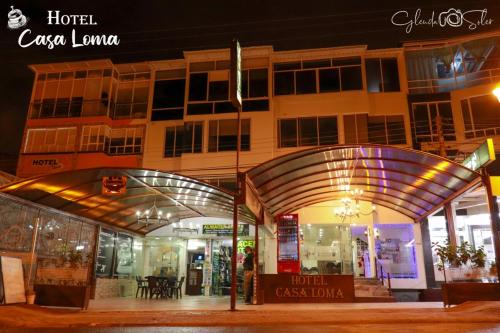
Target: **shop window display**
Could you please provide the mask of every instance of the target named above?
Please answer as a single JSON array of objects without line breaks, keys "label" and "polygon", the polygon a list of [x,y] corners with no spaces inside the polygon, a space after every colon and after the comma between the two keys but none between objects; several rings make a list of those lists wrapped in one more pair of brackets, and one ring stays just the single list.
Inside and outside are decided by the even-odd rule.
[{"label": "shop window display", "polygon": [[353,272],[351,233],[349,226],[326,224],[307,224],[300,227],[300,257],[302,274],[352,274]]},{"label": "shop window display", "polygon": [[390,273],[392,278],[409,278],[413,279],[417,278],[416,254],[415,247],[415,240],[413,230],[413,225],[395,224],[377,224],[374,226],[375,242],[375,248],[378,264],[382,266],[385,273]]}]

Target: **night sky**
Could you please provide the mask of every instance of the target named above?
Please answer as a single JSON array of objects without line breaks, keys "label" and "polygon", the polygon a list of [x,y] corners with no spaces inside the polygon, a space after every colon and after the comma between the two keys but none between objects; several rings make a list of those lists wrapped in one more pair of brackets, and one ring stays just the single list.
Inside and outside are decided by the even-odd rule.
[{"label": "night sky", "polygon": [[[233,37],[239,38],[243,46],[271,45],[277,50],[324,47],[344,45],[367,44],[369,48],[398,47],[404,41],[443,38],[471,33],[465,26],[458,28],[449,28],[416,26],[410,34],[391,24],[391,16],[398,10],[408,10],[411,14],[418,8],[422,8],[422,17],[427,17],[432,10],[439,12],[452,8],[459,8],[463,11],[488,8],[488,17],[495,19],[493,24],[478,28],[475,33],[500,29],[500,1],[434,1],[388,1],[330,0],[326,1],[260,0],[175,0],[139,1],[121,0],[81,1],[39,0],[35,1],[13,0],[3,1],[0,25],[0,59],[2,66],[0,81],[0,154],[18,154],[32,86],[33,75],[26,65],[35,63],[58,62],[103,58],[109,58],[114,62],[123,62],[178,58],[182,57],[182,50],[226,48]],[[43,46],[19,47],[17,40],[22,30],[7,30],[7,15],[12,5],[30,18],[27,28],[32,29],[32,35],[64,34],[69,37],[74,27],[78,35],[89,34],[118,34],[121,41],[119,46],[109,47],[100,46],[73,48],[69,44],[50,50]],[[60,10],[62,14],[93,14],[98,26],[47,26],[47,10]]]}]

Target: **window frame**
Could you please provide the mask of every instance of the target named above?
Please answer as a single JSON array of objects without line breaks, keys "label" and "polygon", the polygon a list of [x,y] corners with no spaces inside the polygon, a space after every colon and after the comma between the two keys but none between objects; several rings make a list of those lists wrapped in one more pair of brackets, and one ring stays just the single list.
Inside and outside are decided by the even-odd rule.
[{"label": "window frame", "polygon": [[[326,146],[339,143],[339,115],[319,115],[317,116],[291,117],[281,118],[278,119],[278,138],[277,143],[278,149],[296,148],[305,147],[311,147]],[[337,143],[330,143],[322,145],[320,144],[321,140],[320,125],[320,119],[325,119],[328,118],[334,118],[336,123]],[[310,119],[315,118],[316,132],[316,145],[301,145],[300,122],[301,119]],[[290,121],[295,119],[295,127],[296,131],[295,140],[295,146],[284,146],[282,143],[282,121]]]},{"label": "window frame", "polygon": [[[361,91],[365,89],[363,79],[363,58],[360,56],[348,56],[350,57],[312,59],[278,62],[272,63],[272,72],[273,76],[272,87],[272,91],[273,97],[296,95],[303,95],[340,92],[353,91]],[[314,71],[315,77],[315,92],[297,94],[297,72],[303,72],[305,71]],[[320,71],[329,70],[338,70],[339,90],[337,91],[321,91],[320,80]],[[360,69],[360,89],[343,89],[342,78],[342,69],[347,68],[353,68],[356,67]],[[293,73],[293,93],[289,94],[276,94],[276,74],[280,73]],[[330,65],[329,67],[323,66],[308,66],[304,67],[304,63],[320,62],[323,61],[329,61]],[[276,65],[290,64],[294,64],[298,63],[298,68],[294,68],[276,69]],[[359,64],[342,64],[341,61],[347,61],[350,59],[356,61],[359,59]],[[340,63],[335,63],[336,61],[340,61]]]}]

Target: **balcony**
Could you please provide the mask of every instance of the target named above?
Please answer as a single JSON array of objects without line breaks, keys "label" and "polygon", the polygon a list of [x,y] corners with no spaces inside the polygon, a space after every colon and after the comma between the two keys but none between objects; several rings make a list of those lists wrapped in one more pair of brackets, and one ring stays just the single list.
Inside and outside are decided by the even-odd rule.
[{"label": "balcony", "polygon": [[412,94],[436,93],[453,91],[453,90],[466,88],[484,84],[491,84],[500,81],[500,68],[493,68],[495,69],[490,69],[459,75],[453,78],[439,79],[409,80],[408,83],[409,93]]}]

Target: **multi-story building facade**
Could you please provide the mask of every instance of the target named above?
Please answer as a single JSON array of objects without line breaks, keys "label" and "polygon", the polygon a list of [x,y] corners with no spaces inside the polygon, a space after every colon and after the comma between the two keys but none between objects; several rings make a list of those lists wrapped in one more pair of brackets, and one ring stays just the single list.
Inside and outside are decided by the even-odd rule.
[{"label": "multi-story building facade", "polygon": [[[242,48],[243,69],[240,170],[246,170],[278,156],[315,146],[360,143],[371,143],[418,149],[460,160],[488,137],[500,144],[500,105],[490,91],[500,82],[500,32],[442,41],[406,43],[400,48],[370,50],[365,45],[275,52],[271,46]],[[36,76],[17,171],[18,178],[53,172],[102,166],[139,167],[181,173],[231,190],[235,188],[237,132],[237,111],[229,100],[229,49],[184,52],[183,59],[124,64],[114,64],[108,60],[37,65],[30,66]],[[387,244],[377,243],[372,230],[377,230],[382,239],[400,239],[416,250],[406,253],[408,264],[392,287],[426,289],[421,230],[411,219],[381,206],[376,216],[363,217],[359,222],[372,229],[358,231],[357,238],[368,236],[369,262],[373,274],[375,259]],[[319,228],[320,235],[324,232],[321,225],[331,222],[329,207],[323,206],[302,208],[299,213],[304,230]]]}]

